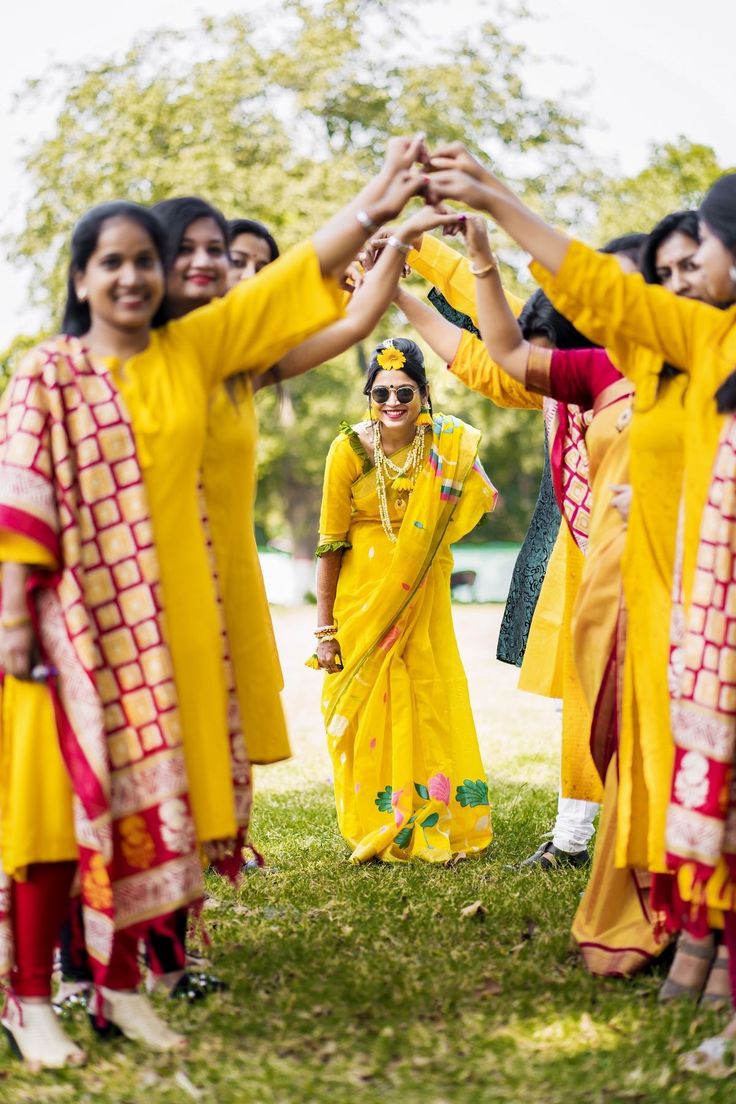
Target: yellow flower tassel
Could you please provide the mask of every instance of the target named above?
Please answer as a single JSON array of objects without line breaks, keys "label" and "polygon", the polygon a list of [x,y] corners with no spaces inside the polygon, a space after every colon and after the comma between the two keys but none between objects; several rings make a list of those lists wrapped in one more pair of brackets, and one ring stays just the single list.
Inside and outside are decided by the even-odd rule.
[{"label": "yellow flower tassel", "polygon": [[393,490],[398,492],[403,491],[411,491],[413,488],[413,482],[409,477],[402,475],[394,479],[391,485]]},{"label": "yellow flower tassel", "polygon": [[316,670],[320,670],[320,665],[316,653],[309,658],[305,662],[305,666]]},{"label": "yellow flower tassel", "polygon": [[433,426],[433,420],[430,412],[428,408],[423,408],[418,417],[416,423],[417,426]]}]

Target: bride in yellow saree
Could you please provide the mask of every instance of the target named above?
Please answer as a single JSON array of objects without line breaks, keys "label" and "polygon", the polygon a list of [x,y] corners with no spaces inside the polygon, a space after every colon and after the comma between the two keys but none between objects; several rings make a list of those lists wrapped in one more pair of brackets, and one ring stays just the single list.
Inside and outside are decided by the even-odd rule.
[{"label": "bride in yellow saree", "polygon": [[450,601],[451,544],[470,531],[495,504],[496,494],[478,459],[479,431],[451,416],[431,415],[422,353],[414,342],[398,338],[382,343],[373,354],[365,390],[371,401],[371,419],[352,427],[344,423],[327,456],[319,542],[317,652],[311,663],[327,670],[322,705],[333,770],[339,828],[352,849],[351,861],[446,861],[458,854],[479,854],[492,840],[488,786],[479,751],[466,680],[455,638]]}]

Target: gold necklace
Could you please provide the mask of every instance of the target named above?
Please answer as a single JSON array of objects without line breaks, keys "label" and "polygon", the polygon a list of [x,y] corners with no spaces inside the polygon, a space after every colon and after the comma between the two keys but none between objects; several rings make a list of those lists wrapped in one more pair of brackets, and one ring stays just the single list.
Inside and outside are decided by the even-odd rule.
[{"label": "gold necklace", "polygon": [[413,442],[404,464],[400,467],[391,461],[384,453],[378,423],[374,423],[373,429],[374,441],[374,464],[376,476],[376,484],[380,518],[385,534],[391,543],[396,543],[397,539],[393,531],[390,518],[386,485],[388,476],[391,480],[391,488],[397,492],[396,507],[402,511],[406,504],[404,495],[408,496],[413,489],[424,462],[424,427],[417,425]]}]

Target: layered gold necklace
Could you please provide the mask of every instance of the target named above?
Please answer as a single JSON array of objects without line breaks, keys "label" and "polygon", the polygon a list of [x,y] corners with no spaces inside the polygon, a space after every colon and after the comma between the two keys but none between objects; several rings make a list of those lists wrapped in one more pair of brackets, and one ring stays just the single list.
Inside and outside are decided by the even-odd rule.
[{"label": "layered gold necklace", "polygon": [[380,518],[385,534],[391,543],[396,543],[397,538],[393,531],[389,513],[386,483],[390,482],[391,488],[397,493],[396,506],[400,511],[404,509],[409,495],[413,489],[424,462],[424,451],[425,427],[417,424],[413,442],[403,465],[399,467],[383,452],[379,423],[374,423],[373,430],[375,475]]}]

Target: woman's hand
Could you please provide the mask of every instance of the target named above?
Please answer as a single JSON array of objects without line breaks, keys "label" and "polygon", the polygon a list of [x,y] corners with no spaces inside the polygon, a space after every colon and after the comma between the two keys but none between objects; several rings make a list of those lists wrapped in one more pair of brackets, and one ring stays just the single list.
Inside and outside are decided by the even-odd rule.
[{"label": "woman's hand", "polygon": [[433,172],[440,170],[453,170],[461,172],[483,183],[488,181],[492,176],[479,160],[472,155],[460,141],[455,141],[437,149],[431,152],[427,163],[428,171]]},{"label": "woman's hand", "polygon": [[418,133],[412,136],[395,136],[388,140],[381,173],[392,177],[401,170],[412,168],[417,163],[423,164],[428,163],[429,154],[425,142],[424,133]]},{"label": "woman's hand", "polygon": [[435,207],[447,198],[462,202],[473,208],[481,210],[488,210],[490,195],[488,188],[476,178],[460,170],[454,169],[443,169],[425,177],[427,201]]},{"label": "woman's hand", "polygon": [[388,183],[381,196],[377,198],[367,209],[370,216],[375,223],[381,223],[396,218],[410,199],[424,190],[425,186],[425,178],[416,168],[399,170]]},{"label": "woman's hand", "polygon": [[608,489],[612,492],[611,505],[618,510],[625,523],[628,523],[632,499],[632,488],[630,484],[625,484],[621,485],[610,485]]},{"label": "woman's hand", "polygon": [[342,665],[336,662],[337,657],[341,659],[339,643],[337,639],[319,641],[316,650],[317,658],[321,668],[330,673],[336,673],[342,669]]},{"label": "woman's hand", "polygon": [[31,664],[31,659],[35,643],[35,636],[32,624],[29,621],[11,628],[2,628],[0,635],[0,663],[5,673],[18,679],[26,679],[30,676]]},{"label": "woman's hand", "polygon": [[487,223],[485,219],[477,215],[461,216],[460,232],[465,239],[469,256],[478,268],[493,262],[495,258],[490,242]]},{"label": "woman's hand", "polygon": [[423,234],[439,226],[443,226],[447,232],[455,233],[461,230],[464,217],[440,204],[436,206],[426,205],[414,211],[401,223],[397,227],[387,231],[385,241],[391,233],[405,243],[416,247],[420,242]]}]

